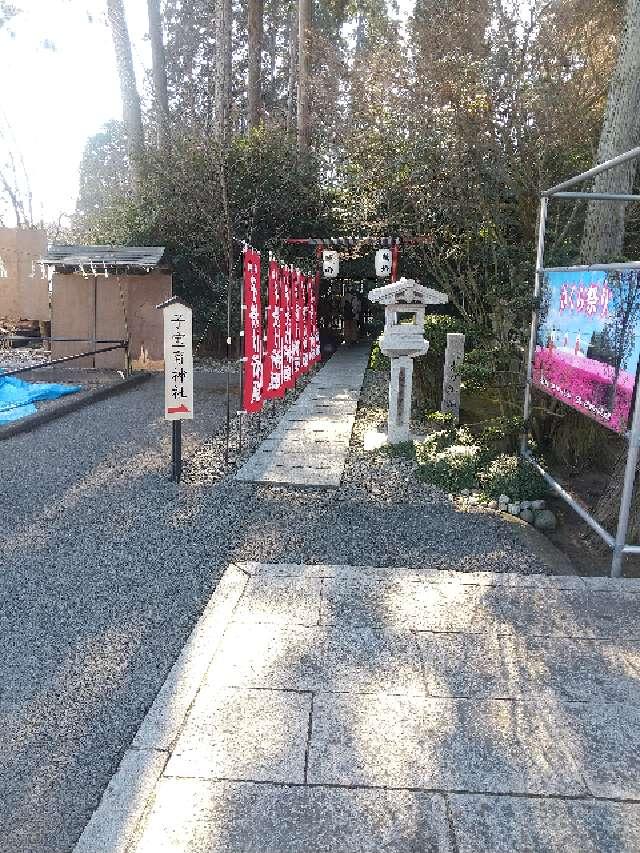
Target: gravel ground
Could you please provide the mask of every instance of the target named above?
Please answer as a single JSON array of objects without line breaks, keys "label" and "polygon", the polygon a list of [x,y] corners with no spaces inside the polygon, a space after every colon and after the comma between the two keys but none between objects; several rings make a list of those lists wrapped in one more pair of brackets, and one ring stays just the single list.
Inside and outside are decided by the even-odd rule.
[{"label": "gravel ground", "polygon": [[41,363],[49,360],[50,353],[40,348],[27,347],[11,348],[0,347],[0,372],[12,370]]},{"label": "gravel ground", "polygon": [[[168,480],[170,432],[161,415],[162,386],[160,377],[113,400],[107,400],[0,444],[4,491],[0,535],[3,559],[0,579],[0,852],[5,853],[60,853],[71,850],[227,563],[235,559],[402,565],[425,564],[463,569],[541,571],[543,566],[518,543],[509,525],[496,516],[459,512],[441,492],[413,481],[411,465],[362,451],[362,432],[385,419],[386,386],[382,377],[369,372],[343,484],[338,490],[307,491],[258,487],[231,481],[223,462],[226,378],[209,369],[196,372],[197,421],[184,427],[185,476],[179,489]],[[280,402],[245,423],[245,449],[233,459],[240,462],[260,438],[270,430],[284,407]]]},{"label": "gravel ground", "polygon": [[337,490],[310,491],[302,489],[257,487],[255,500],[245,522],[242,539],[236,544],[235,559],[258,559],[275,562],[311,563],[318,562],[390,566],[428,566],[466,571],[498,571],[545,572],[545,565],[523,545],[514,527],[496,514],[484,511],[462,511],[439,489],[419,482],[414,475],[415,463],[382,453],[364,452],[363,433],[386,425],[388,387],[385,375],[372,371],[367,371],[343,481]]}]

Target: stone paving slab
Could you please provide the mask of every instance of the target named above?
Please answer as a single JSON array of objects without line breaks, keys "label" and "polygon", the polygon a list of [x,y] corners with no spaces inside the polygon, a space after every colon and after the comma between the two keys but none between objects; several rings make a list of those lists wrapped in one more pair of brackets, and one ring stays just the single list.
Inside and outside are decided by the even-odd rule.
[{"label": "stone paving slab", "polygon": [[320,686],[321,690],[348,693],[372,693],[425,695],[425,687],[419,651],[414,638],[407,632],[398,633],[367,628],[353,629],[341,627],[327,630],[323,639],[322,678]]},{"label": "stone paving slab", "polygon": [[[464,586],[505,586],[529,589],[583,590],[585,578],[578,576],[558,576],[538,574],[525,575],[513,572],[464,572],[431,568],[427,565],[420,567],[405,567],[353,566],[322,564],[309,565],[303,564],[268,564],[244,562],[239,565],[253,574],[257,573],[263,576],[312,577],[338,578],[342,580],[357,580],[362,578],[370,580],[425,581],[436,583],[453,583]],[[626,591],[626,586],[620,590]]]},{"label": "stone paving slab", "polygon": [[596,640],[577,638],[526,636],[503,638],[508,643],[514,695],[552,696],[563,700],[589,702],[618,702],[640,705],[640,644],[635,640]]},{"label": "stone paving slab", "polygon": [[514,650],[510,638],[489,633],[481,634],[418,632],[416,638],[421,654],[427,694],[434,697],[481,698],[509,698],[516,696]]},{"label": "stone paving slab", "polygon": [[596,797],[640,800],[640,708],[635,705],[616,703],[569,703],[559,706],[557,715],[563,728],[571,732],[571,749],[591,793]]},{"label": "stone paving slab", "polygon": [[247,584],[243,596],[233,614],[234,621],[243,622],[287,623],[291,624],[314,625],[319,624],[321,599],[321,579],[313,578],[292,581],[288,578],[270,578],[268,583],[256,577],[251,577]]},{"label": "stone paving slab", "polygon": [[333,629],[328,626],[308,627],[297,625],[250,623],[233,623],[228,628],[207,675],[207,682],[229,687],[336,692],[388,692],[392,694],[425,695],[425,685],[420,657],[414,637],[410,634],[398,634],[372,629]]},{"label": "stone paving slab", "polygon": [[166,776],[300,783],[304,782],[306,745],[312,694],[269,690],[244,690],[220,687],[214,683],[206,683],[199,693],[165,770]]},{"label": "stone paving slab", "polygon": [[492,616],[501,631],[519,634],[537,634],[543,636],[558,636],[604,638],[625,638],[637,632],[638,600],[637,595],[621,592],[617,594],[575,590],[548,590],[542,591],[504,588],[500,590],[494,590],[485,597],[485,605],[491,608]]},{"label": "stone paving slab", "polygon": [[[287,412],[278,426],[239,470],[234,477],[240,481],[316,487],[337,487],[341,481],[369,354],[369,347],[341,348],[308,384],[296,402]],[[324,443],[313,442],[312,453],[309,453],[311,436],[323,436]]]},{"label": "stone paving slab", "polygon": [[640,805],[590,800],[571,800],[452,794],[448,796],[458,853],[554,853],[636,853],[640,848]]},{"label": "stone paving slab", "polygon": [[640,629],[633,604],[638,594],[584,584],[580,579],[441,572],[439,577],[429,568],[386,570],[352,566],[279,564],[271,566],[247,562],[229,568],[212,601],[147,717],[129,750],[75,853],[150,853],[157,850],[203,851],[399,851],[456,853],[638,851],[640,791]]},{"label": "stone paving slab", "polygon": [[453,853],[449,843],[444,798],[421,792],[342,790],[225,783],[186,779],[164,779],[160,784],[145,833],[131,853],[158,853],[165,850],[174,853],[356,853]]},{"label": "stone paving slab", "polygon": [[233,623],[228,627],[218,652],[213,661],[207,676],[209,682],[227,686],[248,688],[252,687],[288,690],[316,690],[322,688],[325,683],[322,664],[323,648],[323,628],[297,625],[264,623]]},{"label": "stone paving slab", "polygon": [[309,783],[336,785],[387,785],[395,787],[446,790],[464,790],[499,793],[583,795],[588,793],[579,770],[563,740],[566,732],[551,707],[508,701],[477,701],[442,699],[424,699],[409,696],[320,694],[314,702],[313,735],[309,751]]},{"label": "stone paving slab", "polygon": [[333,579],[326,578],[323,587],[322,622],[365,627],[381,627],[393,625],[406,630],[463,631],[476,632],[487,627],[488,622],[495,627],[499,623],[487,613],[484,604],[492,589],[479,586],[425,583],[416,580],[404,581],[389,579],[376,580],[352,577],[344,579],[338,577]]}]

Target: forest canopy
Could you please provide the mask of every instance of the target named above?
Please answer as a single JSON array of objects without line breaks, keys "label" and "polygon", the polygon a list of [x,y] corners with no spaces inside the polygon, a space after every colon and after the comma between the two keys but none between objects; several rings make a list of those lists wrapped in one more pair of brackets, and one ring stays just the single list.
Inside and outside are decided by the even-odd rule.
[{"label": "forest canopy", "polygon": [[[525,11],[516,0],[418,0],[406,24],[399,19],[397,3],[380,0],[295,0],[216,0],[148,0],[153,69],[138,90],[132,68],[123,0],[109,0],[108,9],[120,74],[124,122],[113,122],[87,142],[81,173],[81,187],[74,227],[78,240],[166,244],[174,257],[177,290],[214,311],[237,253],[237,239],[280,251],[282,237],[303,235],[415,233],[431,238],[403,255],[401,271],[447,292],[457,313],[475,327],[493,329],[501,323],[518,333],[525,328],[532,287],[534,240],[539,190],[590,166],[597,157],[610,82],[616,67],[626,6],[618,0],[535,0]],[[555,203],[550,209],[547,261],[570,262],[579,258],[587,206]],[[634,221],[629,219],[627,253],[636,251]]]}]

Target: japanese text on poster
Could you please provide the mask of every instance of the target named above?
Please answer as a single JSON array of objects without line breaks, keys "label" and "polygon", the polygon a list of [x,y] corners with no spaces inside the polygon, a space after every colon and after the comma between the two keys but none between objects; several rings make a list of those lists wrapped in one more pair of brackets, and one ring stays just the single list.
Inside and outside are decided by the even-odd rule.
[{"label": "japanese text on poster", "polygon": [[256,412],[261,411],[263,400],[262,321],[260,283],[260,254],[251,248],[247,248],[244,255],[244,288],[243,293],[244,315],[244,373],[243,406],[245,412]]},{"label": "japanese text on poster", "polygon": [[568,272],[548,271],[545,275],[538,324],[533,365],[533,382],[534,386],[615,431],[623,433],[627,430],[640,352],[640,273],[635,270],[610,272],[573,270]]}]

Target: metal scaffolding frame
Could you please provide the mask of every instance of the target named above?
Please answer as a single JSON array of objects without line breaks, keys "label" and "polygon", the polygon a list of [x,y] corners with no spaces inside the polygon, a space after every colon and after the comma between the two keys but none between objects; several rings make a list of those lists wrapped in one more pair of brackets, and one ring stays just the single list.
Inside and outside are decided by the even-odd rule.
[{"label": "metal scaffolding frame", "polygon": [[640,202],[640,195],[608,193],[596,193],[585,191],[566,191],[571,187],[632,159],[640,158],[640,147],[636,147],[589,170],[542,192],[540,200],[534,295],[523,412],[525,427],[521,444],[521,453],[541,475],[557,495],[571,507],[612,550],[611,577],[622,577],[624,554],[640,554],[640,545],[627,544],[626,539],[637,464],[640,451],[640,395],[637,382],[631,426],[626,435],[628,443],[627,459],[616,533],[612,535],[547,472],[533,455],[528,446],[529,422],[531,410],[531,392],[538,319],[538,304],[545,273],[552,271],[605,271],[640,270],[640,262],[583,265],[570,267],[544,268],[545,233],[549,200],[554,198],[595,201]]}]

